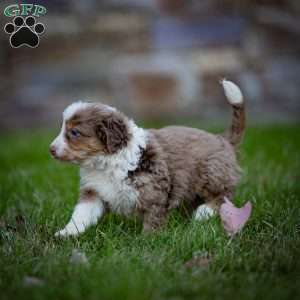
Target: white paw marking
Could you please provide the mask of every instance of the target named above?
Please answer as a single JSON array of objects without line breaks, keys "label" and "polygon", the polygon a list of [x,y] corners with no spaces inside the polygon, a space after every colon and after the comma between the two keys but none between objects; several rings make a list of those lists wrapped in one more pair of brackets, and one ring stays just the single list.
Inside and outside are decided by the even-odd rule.
[{"label": "white paw marking", "polygon": [[79,233],[83,231],[82,229],[82,231],[79,229],[74,225],[68,224],[65,228],[55,233],[55,237],[65,237],[73,235],[74,237],[74,235],[78,235]]},{"label": "white paw marking", "polygon": [[203,204],[198,207],[195,213],[195,220],[199,221],[203,221],[206,220],[215,215],[215,211],[207,205]]}]

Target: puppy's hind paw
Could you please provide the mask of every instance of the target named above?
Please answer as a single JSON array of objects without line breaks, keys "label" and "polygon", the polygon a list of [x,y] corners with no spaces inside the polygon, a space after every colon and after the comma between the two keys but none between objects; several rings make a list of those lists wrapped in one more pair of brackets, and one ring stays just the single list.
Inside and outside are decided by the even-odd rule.
[{"label": "puppy's hind paw", "polygon": [[215,211],[211,208],[208,206],[204,204],[201,204],[197,209],[194,216],[195,220],[200,221],[205,221],[214,216],[215,215]]}]

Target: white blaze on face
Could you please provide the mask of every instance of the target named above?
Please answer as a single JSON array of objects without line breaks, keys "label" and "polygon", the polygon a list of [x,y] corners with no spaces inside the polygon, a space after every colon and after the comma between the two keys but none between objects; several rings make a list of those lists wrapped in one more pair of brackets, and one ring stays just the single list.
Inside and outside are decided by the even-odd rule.
[{"label": "white blaze on face", "polygon": [[[75,114],[89,107],[94,104],[87,102],[78,101],[78,102],[73,103],[66,108],[63,113],[63,122],[62,127],[60,133],[51,144],[50,147],[55,149],[55,155],[53,154],[56,158],[60,158],[64,157],[65,158],[71,153],[68,142],[66,139],[66,124],[69,120],[73,118]],[[112,111],[116,111],[116,109],[108,105],[100,104],[106,109]],[[68,159],[73,159],[72,157],[68,157]]]},{"label": "white blaze on face", "polygon": [[71,104],[65,109],[63,113],[63,117],[64,121],[70,120],[78,111],[83,110],[91,105],[91,103],[79,101]]},{"label": "white blaze on face", "polygon": [[51,144],[50,147],[56,148],[55,149],[56,155],[54,155],[58,158],[64,157],[68,153],[69,147],[69,146],[66,140],[66,122],[72,118],[77,112],[86,108],[91,104],[87,102],[78,101],[78,102],[73,103],[66,108],[63,113],[63,122],[62,127],[60,133]]},{"label": "white blaze on face", "polygon": [[65,136],[65,120],[63,120],[63,122],[61,130],[59,134],[54,140],[51,144],[50,147],[54,147],[56,152],[56,155],[59,157],[65,156],[64,155],[68,147],[68,144],[66,143]]}]

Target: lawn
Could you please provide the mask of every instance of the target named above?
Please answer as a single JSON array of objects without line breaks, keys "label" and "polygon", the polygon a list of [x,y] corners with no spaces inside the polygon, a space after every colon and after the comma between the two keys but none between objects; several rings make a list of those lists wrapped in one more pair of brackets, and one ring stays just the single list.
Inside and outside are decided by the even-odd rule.
[{"label": "lawn", "polygon": [[[235,203],[239,205],[250,199],[254,207],[253,215],[244,230],[232,240],[226,236],[217,217],[204,223],[184,219],[174,211],[166,227],[160,232],[149,235],[141,233],[141,225],[137,220],[108,215],[98,224],[79,237],[62,240],[54,239],[54,232],[62,227],[68,221],[78,193],[78,171],[76,167],[55,162],[48,156],[48,145],[55,134],[50,132],[24,132],[0,136],[0,299],[110,299],[114,300],[173,299],[300,299],[300,125],[250,127],[240,151],[240,160],[244,170],[244,177],[237,191]],[[89,265],[80,265],[69,262],[73,249],[78,249],[86,254]],[[43,280],[36,285],[25,284],[27,275]],[[198,256],[200,263],[189,269],[184,263]]]}]

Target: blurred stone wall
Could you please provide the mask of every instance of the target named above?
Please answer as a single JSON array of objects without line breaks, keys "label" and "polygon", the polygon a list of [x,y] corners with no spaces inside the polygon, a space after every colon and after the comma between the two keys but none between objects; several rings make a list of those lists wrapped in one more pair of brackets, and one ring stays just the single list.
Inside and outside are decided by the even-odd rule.
[{"label": "blurred stone wall", "polygon": [[[49,9],[47,15],[38,19],[46,25],[45,33],[41,36],[40,45],[34,49],[23,47],[16,49],[10,47],[7,34],[2,31],[0,37],[0,129],[51,126],[59,120],[64,107],[75,100],[83,99],[111,104],[140,120],[172,120],[178,118],[200,118],[204,120],[224,119],[229,110],[218,82],[224,77],[237,82],[245,93],[249,115],[254,121],[298,121],[300,109],[300,17],[300,4],[296,1],[234,1],[132,0],[90,1],[38,1]],[[2,15],[0,24],[2,28],[10,19]],[[0,5],[2,11],[9,2],[3,1]]]}]

